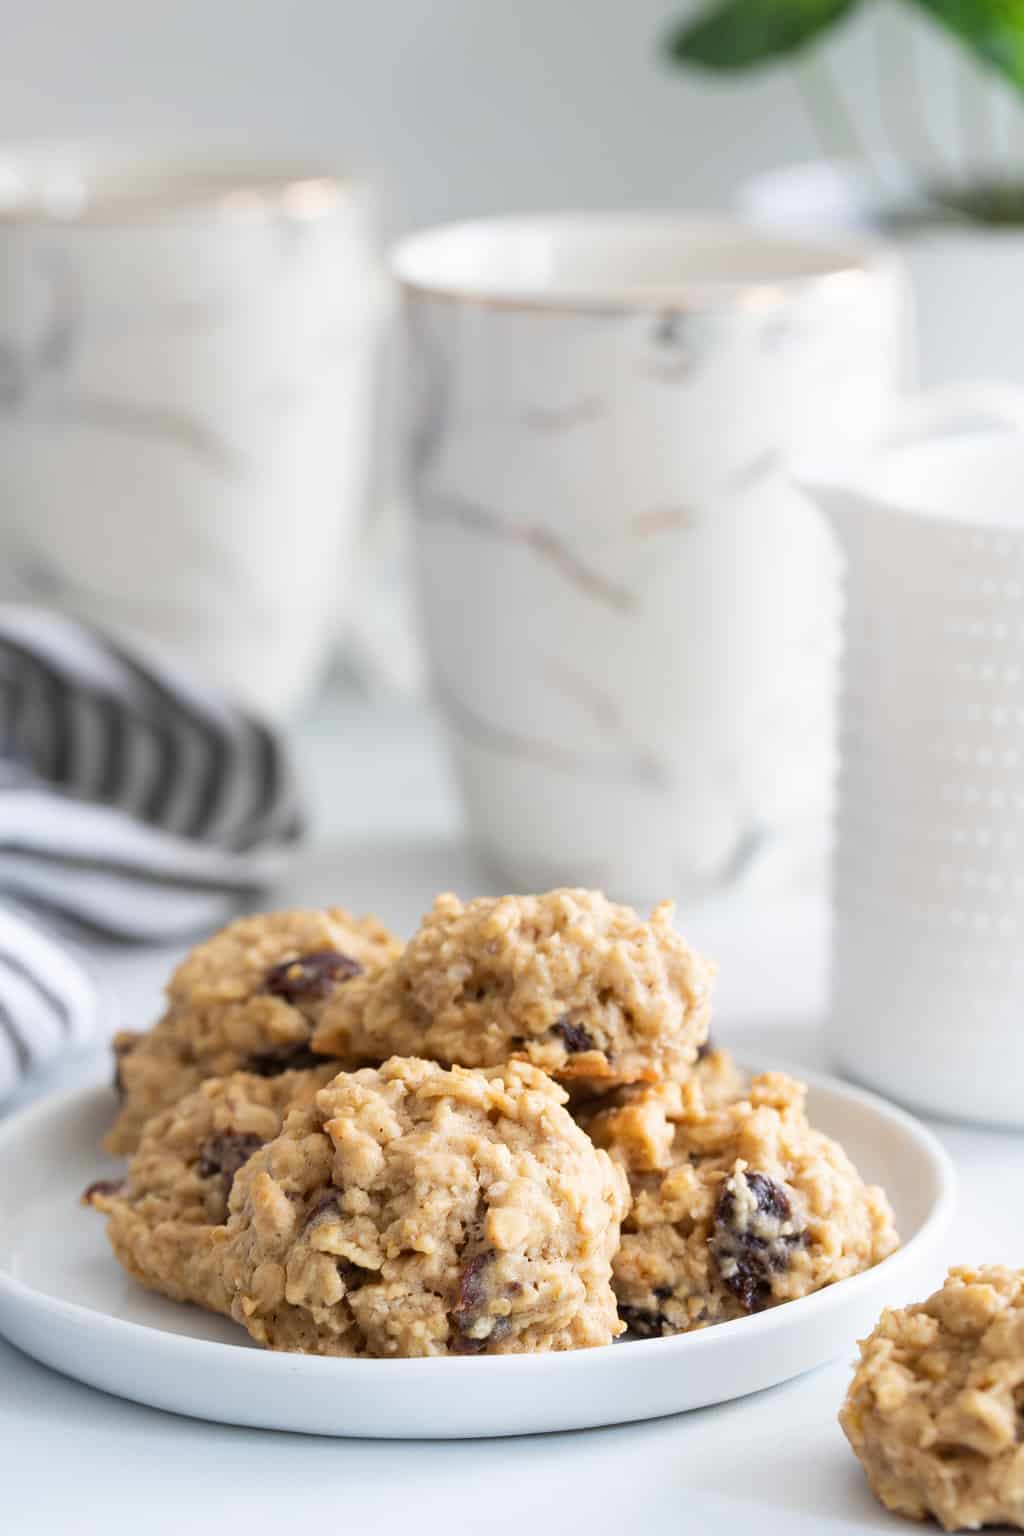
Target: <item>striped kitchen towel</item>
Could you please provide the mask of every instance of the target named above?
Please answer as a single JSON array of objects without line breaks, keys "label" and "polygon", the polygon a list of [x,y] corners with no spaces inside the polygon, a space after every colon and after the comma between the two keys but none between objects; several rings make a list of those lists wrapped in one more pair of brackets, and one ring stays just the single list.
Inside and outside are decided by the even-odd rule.
[{"label": "striped kitchen towel", "polygon": [[10,1094],[26,1071],[42,1066],[74,1045],[86,1043],[98,1033],[100,1008],[98,991],[89,973],[64,946],[11,908],[0,906],[0,1102]]},{"label": "striped kitchen towel", "polygon": [[302,830],[296,787],[283,744],[277,734],[183,669],[62,615],[24,606],[0,605],[0,896],[88,931],[129,940],[166,939],[216,925],[257,895],[279,875]]},{"label": "striped kitchen towel", "polygon": [[276,879],[303,831],[296,790],[284,745],[275,733],[179,667],[66,617],[29,607],[0,604],[0,1099],[28,1071],[96,1033],[100,1004],[89,971],[46,928],[70,928],[80,935],[139,941],[167,940],[219,925]]}]

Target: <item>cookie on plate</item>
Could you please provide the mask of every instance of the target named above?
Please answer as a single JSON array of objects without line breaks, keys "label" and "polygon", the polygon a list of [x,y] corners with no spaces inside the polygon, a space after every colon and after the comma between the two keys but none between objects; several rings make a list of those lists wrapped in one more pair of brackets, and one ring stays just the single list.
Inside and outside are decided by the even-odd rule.
[{"label": "cookie on plate", "polygon": [[605,1153],[597,1150],[564,1109],[565,1093],[541,1071],[521,1061],[486,1070],[447,1069],[428,1061],[395,1057],[380,1067],[337,1076],[306,1108],[291,1112],[279,1137],[254,1154],[235,1178],[219,1264],[234,1315],[257,1341],[272,1348],[322,1354],[402,1357],[560,1350],[607,1344],[621,1331],[610,1281],[612,1258],[628,1196],[626,1178]]},{"label": "cookie on plate", "polygon": [[943,1286],[924,1302],[897,1310],[886,1310],[872,1333],[860,1345],[860,1360],[839,1419],[878,1499],[891,1511],[919,1520],[932,1516],[948,1530],[975,1529],[990,1525],[1024,1527],[1024,1424],[1020,1410],[1024,1388],[1024,1269],[952,1268]]},{"label": "cookie on plate", "polygon": [[119,1263],[141,1284],[178,1301],[190,1301],[215,1311],[228,1312],[230,1300],[221,1283],[210,1233],[226,1221],[233,1179],[255,1151],[278,1134],[290,1108],[306,1103],[335,1075],[337,1064],[328,1062],[315,1069],[293,1070],[270,1078],[244,1073],[205,1080],[198,1088],[148,1121],[124,1180],[94,1183],[84,1194],[85,1202],[108,1216],[107,1234]]},{"label": "cookie on plate", "polygon": [[445,1063],[487,1068],[511,1058],[525,1059],[560,1079],[586,1078],[611,1083],[687,1076],[707,1035],[713,970],[674,930],[672,903],[662,903],[647,921],[595,891],[563,889],[540,895],[477,899],[464,906],[453,894],[440,895],[402,954],[377,975],[360,977],[330,1000],[314,1038],[317,1048],[335,1055],[379,1059],[390,1053],[425,1057]]},{"label": "cookie on plate", "polygon": [[123,1032],[115,1037],[116,1085],[121,1096],[121,1111],[104,1144],[114,1156],[133,1153],[147,1119],[193,1090],[203,1079],[242,1070],[267,1076],[313,1064],[309,1039],[329,1000],[354,977],[371,976],[399,954],[402,945],[375,918],[355,918],[341,908],[322,911],[288,911],[243,917],[195,948],[176,969],[167,988],[167,1012],[149,1033]]},{"label": "cookie on plate", "polygon": [[[687,1082],[626,1091],[614,1104],[576,1112],[597,1146],[605,1147],[628,1172],[633,1199],[614,1264],[614,1283],[621,1314],[635,1336],[654,1338],[741,1317],[802,1296],[875,1265],[898,1245],[891,1209],[882,1190],[865,1184],[842,1147],[807,1123],[804,1085],[776,1072],[758,1075],[740,1098],[705,1097],[698,1072]],[[717,1063],[715,1078],[727,1079],[728,1064]]]},{"label": "cookie on plate", "polygon": [[[600,1112],[646,1103],[656,1106],[655,1112],[668,1125],[667,1110],[682,1105],[683,1083],[663,1083],[652,1093],[650,1084],[617,1085],[598,1080],[568,1079],[564,1085],[569,1096],[568,1106],[571,1114],[587,1129]],[[698,1058],[686,1080],[699,1086],[702,1104],[707,1107],[725,1104],[740,1099],[747,1086],[747,1079],[728,1050],[716,1047],[708,1040],[698,1053]]]}]

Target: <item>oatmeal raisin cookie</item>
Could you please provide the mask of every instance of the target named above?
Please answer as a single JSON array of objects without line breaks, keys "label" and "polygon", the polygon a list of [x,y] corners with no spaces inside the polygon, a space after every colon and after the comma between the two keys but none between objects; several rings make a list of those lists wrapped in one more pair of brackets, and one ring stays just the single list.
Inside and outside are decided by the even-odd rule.
[{"label": "oatmeal raisin cookie", "polygon": [[[779,1073],[755,1076],[747,1093],[735,1098],[705,1097],[697,1072],[686,1083],[622,1090],[617,1101],[576,1111],[597,1146],[605,1147],[628,1171],[633,1199],[613,1266],[620,1313],[635,1336],[648,1337],[676,1333],[743,1316],[810,1293],[876,1264],[898,1245],[891,1210],[882,1190],[865,1184],[841,1147],[807,1123],[804,1086]],[[729,1069],[719,1062],[713,1077],[720,1082]]]},{"label": "oatmeal raisin cookie", "polygon": [[401,945],[375,918],[355,918],[341,908],[322,911],[288,911],[242,917],[194,949],[174,971],[167,989],[167,1012],[149,1033],[123,1032],[115,1037],[116,1083],[121,1099],[120,1113],[104,1144],[114,1156],[133,1153],[147,1119],[193,1090],[205,1078],[243,1070],[266,1076],[314,1064],[309,1037],[330,1000],[354,977],[372,976],[400,953]]},{"label": "oatmeal raisin cookie", "polygon": [[393,1058],[380,1067],[337,1076],[306,1108],[291,1112],[280,1136],[254,1154],[235,1178],[219,1264],[234,1316],[256,1340],[272,1348],[336,1355],[421,1356],[562,1350],[609,1343],[621,1330],[610,1282],[611,1262],[628,1196],[625,1177],[605,1153],[597,1150],[564,1110],[564,1091],[538,1069],[521,1062],[484,1070],[451,1069],[413,1058]]},{"label": "oatmeal raisin cookie", "polygon": [[949,1531],[993,1526],[1024,1527],[1024,1270],[994,1267],[951,1269],[943,1286],[924,1302],[897,1310],[886,1310],[871,1335],[860,1343],[860,1359],[839,1420],[879,1500],[891,1511],[919,1520],[931,1516]]},{"label": "oatmeal raisin cookie", "polygon": [[225,1223],[233,1180],[253,1153],[279,1133],[288,1109],[307,1102],[335,1075],[336,1064],[326,1063],[317,1068],[291,1071],[269,1078],[246,1073],[207,1079],[189,1094],[148,1121],[124,1180],[94,1183],[85,1193],[85,1202],[108,1216],[107,1234],[119,1263],[140,1283],[177,1301],[191,1301],[214,1311],[228,1312],[230,1301],[219,1279],[210,1232]]},{"label": "oatmeal raisin cookie", "polygon": [[377,974],[357,978],[329,1001],[315,1035],[316,1048],[339,1056],[378,1059],[391,1052],[473,1067],[493,1066],[511,1058],[526,1059],[559,1079],[586,1078],[611,1083],[686,1077],[707,1035],[713,969],[672,928],[672,903],[662,903],[645,922],[630,908],[613,904],[597,891],[562,889],[542,895],[476,899],[464,906],[453,894],[439,896],[401,956]]}]

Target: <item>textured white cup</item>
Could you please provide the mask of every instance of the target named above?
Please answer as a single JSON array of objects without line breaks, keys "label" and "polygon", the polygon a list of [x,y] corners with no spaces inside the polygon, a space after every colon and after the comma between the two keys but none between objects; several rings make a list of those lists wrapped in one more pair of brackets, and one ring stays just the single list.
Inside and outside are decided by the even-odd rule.
[{"label": "textured white cup", "polygon": [[416,519],[422,622],[473,833],[484,854],[518,888],[586,882],[637,900],[696,891],[722,879],[774,828],[823,822],[829,778],[837,601],[834,549],[818,512],[786,483],[785,466],[795,450],[877,430],[903,364],[903,282],[888,256],[862,246],[835,248],[756,235],[731,222],[698,216],[581,214],[468,223],[413,236],[398,248],[393,265],[404,292],[411,379],[409,478]]},{"label": "textured white cup", "polygon": [[383,290],[374,252],[372,206],[367,187],[326,174],[256,161],[221,163],[163,155],[61,145],[0,149],[0,597],[49,603],[128,635],[147,639],[191,662],[239,697],[276,715],[296,708],[316,680],[343,613],[355,529],[364,507],[370,443],[372,386]]},{"label": "textured white cup", "polygon": [[814,480],[846,552],[846,634],[843,666],[842,745],[835,846],[835,911],[830,1038],[838,1062],[853,1075],[916,1106],[953,1116],[1024,1126],[1024,1034],[1020,1019],[1024,972],[1024,400],[980,395],[972,405],[969,393],[931,408],[925,430],[910,434],[849,470]]}]

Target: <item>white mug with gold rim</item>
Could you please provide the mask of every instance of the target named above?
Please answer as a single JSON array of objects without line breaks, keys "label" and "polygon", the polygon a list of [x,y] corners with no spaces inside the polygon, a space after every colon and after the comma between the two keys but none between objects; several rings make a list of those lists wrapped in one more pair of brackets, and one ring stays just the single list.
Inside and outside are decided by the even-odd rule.
[{"label": "white mug with gold rim", "polygon": [[189,661],[244,700],[275,715],[293,711],[319,676],[345,606],[354,537],[367,490],[375,355],[385,289],[375,250],[372,195],[366,185],[323,168],[283,165],[257,157],[222,159],[164,152],[56,144],[0,147],[0,597],[52,604]]},{"label": "white mug with gold rim", "polygon": [[412,235],[394,252],[393,267],[403,291],[410,368],[409,487],[414,508],[422,622],[473,836],[505,881],[521,888],[587,883],[636,900],[697,891],[722,880],[774,829],[824,823],[830,774],[837,616],[836,553],[819,512],[786,482],[793,453],[876,431],[906,364],[906,311],[902,273],[887,252],[864,245],[826,246],[758,234],[725,219],[673,214],[578,214],[483,220]]}]

